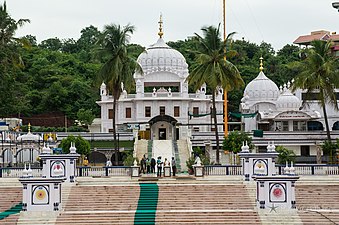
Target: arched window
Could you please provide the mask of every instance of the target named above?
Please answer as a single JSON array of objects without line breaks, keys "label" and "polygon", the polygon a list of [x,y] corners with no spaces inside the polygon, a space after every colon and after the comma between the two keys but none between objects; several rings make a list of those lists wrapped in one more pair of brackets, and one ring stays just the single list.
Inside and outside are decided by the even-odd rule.
[{"label": "arched window", "polygon": [[321,122],[317,121],[310,121],[307,123],[308,131],[313,131],[318,130],[316,131],[320,130],[322,131],[324,130],[323,125]]},{"label": "arched window", "polygon": [[333,125],[332,130],[339,130],[339,121],[336,121]]}]

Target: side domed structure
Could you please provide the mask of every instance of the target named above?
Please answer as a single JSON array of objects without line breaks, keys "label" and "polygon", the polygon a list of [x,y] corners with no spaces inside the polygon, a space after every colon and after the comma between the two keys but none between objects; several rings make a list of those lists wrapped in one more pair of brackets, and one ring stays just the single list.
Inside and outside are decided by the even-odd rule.
[{"label": "side domed structure", "polygon": [[244,124],[245,131],[249,132],[254,130],[273,131],[297,131],[307,130],[307,123],[309,120],[319,118],[318,114],[307,109],[301,109],[302,101],[290,91],[290,82],[284,85],[284,89],[279,90],[278,86],[264,74],[262,58],[260,58],[261,61],[260,66],[260,72],[258,76],[247,85],[244,92],[244,96],[241,101],[240,108],[243,118],[242,120]]},{"label": "side domed structure", "polygon": [[301,100],[299,98],[292,94],[288,87],[290,85],[286,85],[285,83],[284,88],[281,94],[278,98],[276,102],[277,111],[278,110],[285,110],[298,111],[300,108],[302,104]]}]

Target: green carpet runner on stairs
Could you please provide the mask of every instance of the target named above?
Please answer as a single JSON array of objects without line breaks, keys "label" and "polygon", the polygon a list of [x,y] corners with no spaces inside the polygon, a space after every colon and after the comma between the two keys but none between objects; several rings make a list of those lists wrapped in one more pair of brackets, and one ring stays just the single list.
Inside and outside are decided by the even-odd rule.
[{"label": "green carpet runner on stairs", "polygon": [[3,212],[0,212],[0,220],[1,220],[13,214],[15,214],[19,213],[22,209],[22,203],[20,203]]},{"label": "green carpet runner on stairs", "polygon": [[140,183],[140,194],[137,208],[134,219],[134,224],[137,225],[154,225],[155,223],[156,212],[158,201],[158,191],[159,193],[158,185],[155,183]]}]

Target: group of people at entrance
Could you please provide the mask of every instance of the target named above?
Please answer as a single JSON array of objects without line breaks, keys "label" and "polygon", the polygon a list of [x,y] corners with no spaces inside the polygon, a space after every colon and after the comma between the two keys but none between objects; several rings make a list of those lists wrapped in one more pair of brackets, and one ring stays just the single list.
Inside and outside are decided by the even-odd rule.
[{"label": "group of people at entrance", "polygon": [[171,162],[168,161],[166,157],[163,163],[160,155],[156,160],[152,157],[150,161],[148,157],[147,159],[144,155],[140,162],[141,173],[146,174],[155,173],[155,167],[157,167],[157,176],[160,177],[162,176],[163,168],[164,166],[168,166],[172,168],[172,175],[175,176],[176,174],[176,162],[174,158],[173,156]]}]

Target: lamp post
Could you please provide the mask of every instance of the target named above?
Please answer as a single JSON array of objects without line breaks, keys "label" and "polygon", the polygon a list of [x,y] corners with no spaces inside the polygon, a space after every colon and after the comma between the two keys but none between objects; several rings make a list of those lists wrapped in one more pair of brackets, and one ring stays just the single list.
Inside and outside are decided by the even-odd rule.
[{"label": "lamp post", "polygon": [[339,2],[333,2],[332,4],[333,8],[337,9],[339,13]]}]

